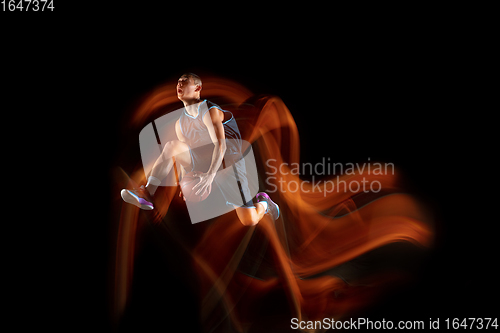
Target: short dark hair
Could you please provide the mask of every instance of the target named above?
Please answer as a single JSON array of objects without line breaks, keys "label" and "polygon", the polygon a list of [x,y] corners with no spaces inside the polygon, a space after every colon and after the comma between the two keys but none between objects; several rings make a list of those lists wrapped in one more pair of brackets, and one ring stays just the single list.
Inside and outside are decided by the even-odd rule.
[{"label": "short dark hair", "polygon": [[197,75],[193,73],[185,73],[180,77],[188,77],[192,78],[195,84],[201,86],[202,86],[202,82],[200,77]]}]

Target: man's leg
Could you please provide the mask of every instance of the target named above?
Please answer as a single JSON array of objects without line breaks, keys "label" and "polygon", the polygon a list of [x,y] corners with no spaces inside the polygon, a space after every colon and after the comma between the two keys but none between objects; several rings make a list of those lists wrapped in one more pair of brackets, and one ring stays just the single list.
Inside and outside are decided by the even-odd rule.
[{"label": "man's leg", "polygon": [[157,188],[166,177],[171,173],[174,162],[174,156],[176,162],[180,163],[186,170],[192,170],[192,164],[190,152],[190,147],[186,144],[177,140],[166,142],[162,153],[154,164],[147,183],[146,188],[150,195],[154,195]]},{"label": "man's leg", "polygon": [[272,201],[270,197],[264,192],[259,192],[256,197],[258,201],[255,205],[255,207],[235,207],[236,212],[239,219],[242,224],[246,226],[253,226],[259,223],[260,221],[266,213],[269,213],[274,220],[278,219],[280,214],[278,205]]},{"label": "man's leg", "polygon": [[135,205],[142,209],[149,210],[154,209],[151,196],[153,196],[158,186],[161,184],[162,180],[172,172],[174,161],[181,164],[185,169],[190,170],[192,169],[191,155],[189,151],[190,149],[188,145],[178,140],[174,140],[166,143],[161,155],[159,156],[154,165],[150,174],[146,187],[142,186],[131,190],[125,189],[121,191],[121,196],[125,202]]},{"label": "man's leg", "polygon": [[255,207],[235,207],[236,212],[239,219],[242,224],[246,226],[253,226],[257,224],[262,218],[266,212],[265,204],[260,203],[256,203]]}]

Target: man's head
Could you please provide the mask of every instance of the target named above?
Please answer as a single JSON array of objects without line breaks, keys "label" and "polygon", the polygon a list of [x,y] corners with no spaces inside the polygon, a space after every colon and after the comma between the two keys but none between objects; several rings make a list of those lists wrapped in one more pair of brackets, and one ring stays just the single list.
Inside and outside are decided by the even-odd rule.
[{"label": "man's head", "polygon": [[177,88],[177,94],[178,98],[186,104],[187,103],[189,104],[200,99],[200,94],[202,87],[202,82],[199,76],[195,74],[191,73],[186,73],[181,76],[178,81]]}]

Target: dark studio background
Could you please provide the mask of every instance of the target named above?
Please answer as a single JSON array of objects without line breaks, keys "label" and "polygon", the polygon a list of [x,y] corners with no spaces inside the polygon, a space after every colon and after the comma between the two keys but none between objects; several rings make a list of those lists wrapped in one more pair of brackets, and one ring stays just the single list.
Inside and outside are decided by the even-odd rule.
[{"label": "dark studio background", "polygon": [[[116,68],[110,63],[111,92],[113,96],[113,116],[126,122],[126,115],[141,96],[167,80],[175,80],[182,72],[190,71],[204,75],[215,75],[237,81],[257,94],[272,94],[281,97],[294,116],[301,140],[301,161],[315,163],[329,157],[332,162],[365,162],[369,156],[372,161],[392,162],[404,175],[404,189],[414,194],[428,206],[435,218],[436,228],[436,245],[426,256],[416,274],[414,282],[397,290],[362,313],[370,319],[404,320],[424,320],[453,317],[493,317],[498,309],[490,305],[498,291],[495,281],[498,276],[494,263],[494,221],[487,218],[487,194],[481,191],[480,169],[485,173],[492,151],[478,151],[473,119],[463,116],[474,114],[474,106],[463,85],[467,84],[467,70],[457,71],[449,53],[438,43],[402,43],[397,45],[390,39],[373,43],[367,38],[364,49],[314,51],[316,44],[304,42],[298,54],[295,42],[282,40],[273,49],[261,50],[257,44],[251,50],[243,48],[217,53],[217,57],[189,56],[188,49],[176,54],[152,54],[130,59],[129,66]],[[146,287],[137,286],[139,292],[157,291],[155,296],[137,295],[142,308],[136,307],[128,322],[141,328],[143,318],[150,318],[151,312],[159,315],[169,306],[162,301],[162,295],[169,298],[171,290]],[[145,273],[138,272],[137,276],[145,285],[150,273],[169,279],[169,261],[156,252],[154,246],[145,250],[152,252],[142,257]],[[185,314],[183,307],[195,312],[191,302],[185,300],[177,305],[171,318]],[[110,139],[121,150],[121,144],[126,132]],[[163,325],[166,319],[159,316],[149,324]],[[157,267],[166,261],[165,267]]]},{"label": "dark studio background", "polygon": [[[404,188],[424,202],[436,217],[436,245],[426,256],[412,283],[389,295],[362,314],[373,320],[424,320],[453,317],[498,317],[498,264],[496,259],[497,219],[493,214],[496,185],[493,171],[495,152],[489,109],[483,98],[493,92],[479,76],[489,69],[466,52],[481,53],[483,45],[460,31],[428,32],[418,29],[400,29],[394,26],[380,30],[330,27],[326,20],[321,26],[286,22],[277,26],[266,25],[263,31],[250,29],[235,40],[225,26],[199,32],[192,48],[183,42],[189,33],[180,25],[156,27],[140,24],[130,16],[105,15],[89,16],[73,11],[63,18],[44,23],[45,28],[58,33],[52,39],[38,42],[22,39],[16,41],[52,66],[30,66],[26,75],[48,109],[57,104],[58,113],[52,113],[49,122],[54,126],[60,118],[75,124],[75,131],[67,126],[56,126],[78,150],[78,154],[68,153],[79,167],[75,183],[76,196],[69,198],[68,215],[59,214],[65,226],[57,231],[72,236],[56,237],[75,251],[75,257],[56,247],[56,266],[63,271],[53,283],[66,291],[63,305],[69,313],[67,327],[88,327],[99,331],[110,329],[110,269],[116,219],[116,185],[113,170],[119,166],[130,172],[139,161],[138,133],[127,133],[124,126],[143,98],[157,86],[175,79],[184,72],[218,76],[239,82],[256,94],[273,94],[283,99],[297,123],[301,142],[301,162],[316,163],[329,156],[331,162],[366,162],[368,157],[373,161],[392,162],[404,175]],[[159,237],[152,228],[146,230],[142,250],[137,259],[131,304],[121,329],[135,331],[179,325],[178,318],[190,318],[189,325],[194,330],[197,324],[190,314],[198,310],[187,281],[180,281],[171,266],[182,266],[182,259],[158,246]],[[10,87],[25,87],[15,74]],[[175,290],[168,289],[169,283],[180,284]],[[67,272],[66,265],[75,266],[75,271]],[[77,29],[65,31],[71,22]],[[27,55],[11,46],[10,51]],[[14,20],[10,27],[18,27],[20,23]]]}]

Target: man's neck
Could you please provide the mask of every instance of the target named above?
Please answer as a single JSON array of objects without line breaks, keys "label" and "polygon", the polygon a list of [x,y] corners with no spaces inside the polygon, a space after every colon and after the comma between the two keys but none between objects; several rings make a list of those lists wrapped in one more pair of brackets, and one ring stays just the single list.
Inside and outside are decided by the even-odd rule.
[{"label": "man's neck", "polygon": [[197,116],[198,112],[198,104],[202,101],[199,99],[193,99],[191,100],[183,101],[186,111],[188,114],[194,117]]}]

